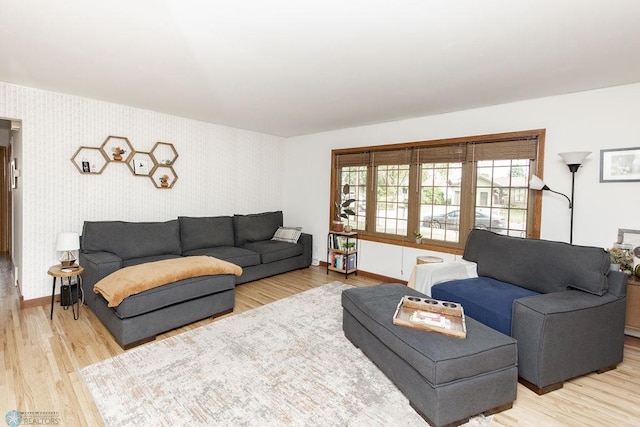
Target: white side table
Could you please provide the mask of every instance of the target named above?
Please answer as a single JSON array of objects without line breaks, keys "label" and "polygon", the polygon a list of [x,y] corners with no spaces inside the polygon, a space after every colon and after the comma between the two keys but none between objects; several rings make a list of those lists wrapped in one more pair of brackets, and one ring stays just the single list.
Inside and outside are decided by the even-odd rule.
[{"label": "white side table", "polygon": [[461,261],[438,263],[420,264],[415,266],[411,276],[412,280],[407,285],[431,297],[431,287],[438,283],[453,280],[477,277],[477,264],[462,260]]}]

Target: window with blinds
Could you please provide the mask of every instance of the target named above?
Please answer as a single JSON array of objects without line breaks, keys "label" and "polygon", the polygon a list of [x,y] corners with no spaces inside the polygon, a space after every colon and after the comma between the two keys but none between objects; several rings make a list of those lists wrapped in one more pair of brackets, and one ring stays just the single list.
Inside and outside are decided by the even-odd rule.
[{"label": "window with blinds", "polygon": [[[507,235],[525,237],[539,237],[539,223],[540,205],[535,193],[528,190],[528,181],[531,174],[541,174],[545,130],[529,131],[379,146],[337,150],[332,151],[332,218],[336,218],[335,203],[340,203],[343,197],[355,199],[354,214],[349,216],[349,224],[358,231],[362,238],[386,242],[416,245],[415,234],[423,235],[421,245],[447,249],[462,249],[469,231],[474,228],[481,228]],[[339,190],[348,183],[351,193],[345,196]]]}]

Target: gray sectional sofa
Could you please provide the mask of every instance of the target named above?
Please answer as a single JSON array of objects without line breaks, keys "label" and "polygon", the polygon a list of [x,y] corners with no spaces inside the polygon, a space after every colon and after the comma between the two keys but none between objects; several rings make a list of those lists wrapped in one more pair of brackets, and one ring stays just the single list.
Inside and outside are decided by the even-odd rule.
[{"label": "gray sectional sofa", "polygon": [[457,302],[463,305],[466,315],[516,339],[518,352],[518,371],[521,382],[540,394],[560,388],[563,381],[588,373],[613,368],[623,360],[624,330],[626,303],[626,276],[622,273],[609,270],[609,254],[602,248],[572,245],[560,242],[510,237],[483,230],[473,230],[467,240],[463,259],[476,263],[478,277],[448,281],[434,285],[431,289],[431,296],[436,299]]},{"label": "gray sectional sofa", "polygon": [[[283,212],[277,211],[257,214],[209,217],[180,217],[175,220],[161,222],[85,221],[83,228],[79,260],[84,269],[82,284],[86,303],[112,334],[124,349],[155,338],[158,334],[204,318],[232,311],[235,303],[235,285],[310,266],[312,253],[312,236],[303,232],[296,243],[271,239],[283,223]],[[102,296],[93,292],[94,285],[104,277],[122,268],[139,264],[192,255],[208,255],[239,265],[243,271],[239,277],[229,274],[203,276],[185,279],[130,296],[116,307],[108,307],[107,302]]]}]

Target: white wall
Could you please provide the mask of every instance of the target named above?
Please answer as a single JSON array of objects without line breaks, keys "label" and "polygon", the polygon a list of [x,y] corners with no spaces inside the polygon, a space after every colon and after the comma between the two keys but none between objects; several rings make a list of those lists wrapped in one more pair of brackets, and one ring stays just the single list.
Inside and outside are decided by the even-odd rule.
[{"label": "white wall", "polygon": [[[544,163],[544,180],[552,189],[571,195],[571,176],[567,167],[557,153],[568,151],[593,151],[576,175],[574,226],[574,244],[608,247],[616,241],[618,228],[640,229],[640,218],[636,197],[640,189],[640,183],[599,183],[599,155],[602,148],[640,147],[640,84],[630,85],[501,105],[465,111],[322,133],[287,139],[285,146],[288,175],[298,178],[285,181],[285,211],[292,217],[310,223],[308,229],[314,236],[314,258],[325,259],[326,255],[324,247],[329,220],[329,196],[331,149],[405,142],[545,128],[547,130]],[[395,278],[408,280],[417,255],[428,252],[363,241],[359,265],[362,270]],[[562,197],[545,191],[543,199],[541,239],[569,241],[569,203]],[[296,161],[304,157],[314,159],[310,162]]]},{"label": "white wall", "polygon": [[[631,85],[382,124],[341,130],[287,139],[86,99],[0,82],[0,117],[22,120],[19,187],[14,205],[14,225],[20,225],[16,239],[23,297],[27,300],[49,295],[51,283],[46,273],[49,266],[57,262],[54,244],[59,231],[80,231],[84,220],[118,219],[134,221],[173,219],[179,215],[218,215],[283,209],[286,224],[300,226],[314,235],[314,259],[325,259],[326,232],[329,222],[330,149],[543,128],[547,129],[544,179],[554,190],[570,193],[570,174],[557,153],[565,151],[588,150],[593,152],[576,176],[576,199],[574,243],[609,247],[616,238],[618,228],[640,229],[640,217],[634,209],[634,195],[640,188],[640,183],[599,183],[599,149],[639,146],[640,121],[636,120],[640,105],[640,84]],[[108,135],[127,136],[138,151],[149,151],[156,141],[172,142],[180,154],[175,166],[179,179],[172,190],[157,190],[147,178],[134,177],[125,165],[111,163],[101,175],[80,175],[69,159],[80,145],[99,146]],[[363,241],[359,266],[362,270],[404,280],[408,279],[416,256],[428,252]],[[543,204],[542,238],[568,241],[569,213],[565,199],[545,192]]]},{"label": "white wall", "polygon": [[[48,296],[51,291],[51,279],[46,273],[49,266],[57,263],[55,241],[57,233],[63,231],[82,231],[83,220],[121,220],[138,221],[175,219],[178,215],[222,215],[282,209],[283,139],[271,136],[93,100],[4,83],[0,82],[0,116],[22,120],[21,149],[19,165],[21,173],[13,223],[21,227],[15,238],[23,243],[16,245],[22,291],[25,300]],[[179,179],[171,190],[157,189],[148,178],[133,176],[124,163],[110,163],[101,175],[81,175],[70,160],[79,146],[100,146],[109,135],[126,136],[137,151],[149,151],[157,141],[173,143],[179,154],[174,166]]]}]

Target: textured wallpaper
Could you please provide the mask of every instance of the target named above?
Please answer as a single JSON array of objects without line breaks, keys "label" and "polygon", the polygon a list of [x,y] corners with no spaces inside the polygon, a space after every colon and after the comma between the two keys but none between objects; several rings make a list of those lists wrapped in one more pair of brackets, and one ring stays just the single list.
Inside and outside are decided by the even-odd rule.
[{"label": "textured wallpaper", "polygon": [[[81,231],[84,220],[120,220],[135,221],[168,220],[181,215],[201,216],[252,213],[282,208],[282,170],[283,138],[276,137],[109,103],[4,83],[0,82],[0,117],[22,120],[22,150],[20,186],[23,207],[22,226],[23,239],[19,277],[23,296],[27,300],[51,295],[51,279],[46,273],[49,266],[57,263],[55,241],[58,231]],[[173,143],[179,155],[173,166],[178,178],[172,190],[157,189],[148,177],[134,176],[125,163],[110,162],[100,175],[81,175],[70,160],[80,146],[99,147],[109,135],[128,137],[136,151],[149,152],[157,141]]]}]

